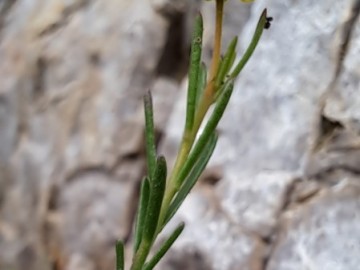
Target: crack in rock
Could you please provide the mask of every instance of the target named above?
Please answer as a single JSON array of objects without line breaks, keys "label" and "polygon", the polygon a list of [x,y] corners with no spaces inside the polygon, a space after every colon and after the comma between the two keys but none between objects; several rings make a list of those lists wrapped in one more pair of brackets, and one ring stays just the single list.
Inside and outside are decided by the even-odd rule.
[{"label": "crack in rock", "polygon": [[279,235],[281,228],[280,229],[281,223],[281,218],[283,214],[288,208],[291,203],[293,197],[296,190],[296,185],[302,180],[300,179],[294,179],[286,188],[283,199],[283,204],[277,216],[277,223],[274,227],[272,231],[266,238],[264,236],[262,239],[265,246],[268,251],[266,255],[263,259],[262,266],[263,270],[267,269],[267,266],[274,251],[275,244],[277,240],[277,236]]},{"label": "crack in rock", "polygon": [[65,8],[62,13],[61,18],[55,22],[49,25],[38,34],[40,37],[52,34],[53,33],[66,25],[73,14],[84,8],[88,5],[89,5],[91,1],[83,0],[82,1],[78,1],[78,2]]},{"label": "crack in rock", "polygon": [[312,153],[318,152],[321,148],[323,144],[322,142],[327,139],[322,135],[327,134],[323,128],[323,127],[327,125],[323,122],[326,120],[332,121],[325,117],[324,111],[328,98],[334,93],[336,85],[342,72],[343,68],[343,64],[348,52],[352,39],[352,34],[356,24],[358,18],[360,13],[360,0],[354,0],[350,9],[350,13],[345,21],[342,25],[340,29],[340,42],[337,51],[336,59],[335,70],[333,77],[328,87],[325,91],[320,98],[319,105],[319,114],[318,119],[316,124],[317,128],[315,139],[312,149]]}]

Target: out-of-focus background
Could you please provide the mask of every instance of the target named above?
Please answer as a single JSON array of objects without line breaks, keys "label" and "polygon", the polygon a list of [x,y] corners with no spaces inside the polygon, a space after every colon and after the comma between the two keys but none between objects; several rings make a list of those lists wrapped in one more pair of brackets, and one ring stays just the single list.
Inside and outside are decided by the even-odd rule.
[{"label": "out-of-focus background", "polygon": [[[117,239],[126,239],[131,245],[131,225],[136,205],[139,183],[145,172],[142,96],[148,89],[154,96],[155,117],[159,151],[172,161],[182,132],[190,33],[194,16],[200,9],[205,20],[204,59],[208,63],[211,52],[214,12],[214,3],[194,0],[1,0],[0,8],[0,270],[114,270],[114,244]],[[235,0],[228,0],[226,4],[224,39],[226,45],[234,35],[241,35],[238,51],[242,53],[248,43],[262,9],[266,7],[274,20],[270,30],[265,32],[257,50],[236,84],[236,90],[219,128],[220,140],[209,166],[170,227],[182,219],[188,226],[158,269],[271,270],[345,270],[359,269],[360,255],[360,24],[357,18],[360,7],[359,0],[296,1],[292,0],[259,0],[251,5]],[[344,62],[336,69],[340,58]]]}]

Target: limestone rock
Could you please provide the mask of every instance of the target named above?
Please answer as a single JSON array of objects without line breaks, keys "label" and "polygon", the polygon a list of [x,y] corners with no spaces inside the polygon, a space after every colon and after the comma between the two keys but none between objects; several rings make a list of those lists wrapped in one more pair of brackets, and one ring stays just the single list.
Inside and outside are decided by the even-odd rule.
[{"label": "limestone rock", "polygon": [[[165,153],[170,166],[175,157],[184,122],[186,81],[184,77],[192,18],[201,5],[201,1],[139,0],[131,1],[61,0],[7,1],[0,3],[0,269],[62,269],[105,270],[114,268],[114,241],[119,238],[130,240],[131,224],[134,214],[138,184],[145,172],[142,97],[145,91],[152,90],[155,106],[155,119],[160,152]],[[168,233],[180,220],[187,223],[185,230],[158,269],[281,269],[358,269],[360,254],[357,243],[359,216],[359,152],[359,51],[360,29],[357,17],[360,6],[358,0],[334,1],[312,1],[258,0],[250,6],[236,1],[227,1],[225,15],[225,45],[234,35],[241,34],[238,47],[240,54],[245,50],[263,8],[274,18],[271,28],[265,32],[255,53],[238,80],[230,105],[219,127],[220,139],[207,171],[164,233]],[[213,2],[202,5],[206,30],[204,38],[204,60],[208,61],[211,50],[211,30],[213,23]],[[339,50],[346,43],[347,51]]]},{"label": "limestone rock", "polygon": [[[2,1],[0,5],[0,24],[1,28],[0,55],[0,168],[0,269],[76,269],[112,269],[114,264],[113,246],[115,239],[125,237],[131,220],[128,212],[134,208],[133,201],[134,190],[144,173],[143,152],[143,124],[142,95],[152,86],[156,79],[158,66],[167,42],[167,31],[171,21],[160,14],[146,1],[126,1],[41,0],[37,1]],[[169,103],[161,114],[168,115]],[[176,81],[169,83],[174,91]]]},{"label": "limestone rock", "polygon": [[336,270],[345,269],[358,269],[360,251],[358,241],[360,216],[359,215],[360,204],[359,197],[359,185],[350,184],[343,186],[337,186],[315,198],[309,202],[296,209],[291,210],[284,215],[285,217],[282,223],[281,229],[267,268],[268,270],[315,269],[323,268]]},{"label": "limestone rock", "polygon": [[[200,189],[195,193],[190,195],[185,202],[178,215],[171,223],[165,232],[169,232],[173,226],[177,224],[180,220],[185,221],[186,225],[185,229],[171,251],[167,256],[159,269],[170,269],[174,270],[179,269],[242,269],[246,270],[255,269],[260,269],[262,260],[264,256],[262,240],[254,234],[252,234],[245,230],[237,223],[232,221],[232,217],[221,210],[221,206],[217,205],[217,201],[214,197],[213,190],[206,188]],[[193,262],[190,267],[189,261]]]},{"label": "limestone rock", "polygon": [[264,171],[255,175],[251,174],[248,175],[239,173],[229,174],[225,179],[221,180],[217,189],[219,199],[222,205],[222,207],[235,222],[245,228],[249,231],[266,238],[273,232],[277,225],[277,221],[279,216],[287,202],[289,191],[294,180],[294,175],[291,173],[277,171],[277,172]]}]

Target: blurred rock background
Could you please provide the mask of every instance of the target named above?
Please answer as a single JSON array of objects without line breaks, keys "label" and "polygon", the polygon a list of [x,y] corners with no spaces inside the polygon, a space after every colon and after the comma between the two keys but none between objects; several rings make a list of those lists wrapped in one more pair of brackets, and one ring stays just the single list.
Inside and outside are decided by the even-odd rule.
[{"label": "blurred rock background", "polygon": [[[198,10],[202,11],[205,23],[204,58],[207,62],[211,54],[213,3],[190,0],[2,0],[0,7],[0,270],[103,270],[114,269],[114,244],[117,239],[126,239],[130,247],[131,225],[135,210],[139,183],[146,170],[144,160],[142,96],[148,89],[153,92],[159,151],[173,161],[182,130],[187,67],[192,19]],[[360,4],[359,0],[321,1],[257,0],[252,6],[229,0],[226,5],[225,30],[225,44],[235,35],[241,35],[238,51],[242,52],[248,43],[261,11],[265,6],[274,20],[271,29],[265,33],[256,52],[239,79],[230,105],[219,128],[221,138],[210,164],[197,186],[180,210],[173,224],[183,219],[187,225],[183,234],[158,269],[290,270],[309,269],[349,270],[359,269],[360,259],[360,56],[360,24],[358,18]]]}]

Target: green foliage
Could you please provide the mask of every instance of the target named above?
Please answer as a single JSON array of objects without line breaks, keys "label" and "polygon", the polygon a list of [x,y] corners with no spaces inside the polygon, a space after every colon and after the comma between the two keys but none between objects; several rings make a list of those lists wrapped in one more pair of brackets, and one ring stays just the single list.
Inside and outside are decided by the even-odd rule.
[{"label": "green foliage", "polygon": [[116,246],[116,270],[124,270],[124,246],[122,242],[121,241],[117,241]]},{"label": "green foliage", "polygon": [[189,77],[188,88],[187,107],[185,128],[185,132],[191,132],[193,127],[195,114],[196,105],[196,101],[198,98],[200,90],[201,91],[198,87],[198,80],[203,78],[199,78],[199,72],[201,68],[200,66],[202,49],[203,24],[203,21],[201,15],[197,15],[195,22],[195,26],[193,34],[191,50],[190,58]]},{"label": "green foliage", "polygon": [[[212,60],[215,73],[210,75],[208,80],[206,65],[201,62],[203,26],[201,14],[196,17],[191,49],[190,60],[186,118],[183,137],[175,164],[168,178],[167,173],[167,165],[164,156],[158,157],[156,150],[153,111],[151,93],[147,93],[144,98],[146,151],[148,174],[142,181],[138,208],[135,225],[132,270],[152,270],[183,231],[185,224],[179,224],[173,232],[163,243],[157,252],[149,259],[149,255],[155,241],[162,230],[175,214],[196,183],[211,157],[216,146],[217,138],[216,128],[224,113],[233,91],[234,82],[250,58],[256,47],[265,28],[269,27],[271,19],[267,18],[265,9],[260,18],[251,42],[240,61],[233,67],[237,57],[236,50],[238,37],[236,37],[231,41],[222,59],[216,59],[215,52]],[[124,270],[124,245],[119,241],[116,245],[116,270]],[[204,116],[214,104],[214,108],[208,120],[204,124]],[[215,27],[222,27],[222,17],[218,16]],[[219,49],[222,41],[215,38],[214,42]],[[204,125],[204,130],[200,133],[200,125]],[[222,9],[222,4],[216,7]]]},{"label": "green foliage", "polygon": [[141,183],[141,188],[139,201],[136,220],[135,229],[135,236],[134,253],[136,253],[138,249],[141,242],[145,224],[145,220],[148,202],[149,202],[150,187],[149,180],[146,176]]},{"label": "green foliage", "polygon": [[186,197],[190,192],[193,187],[196,183],[201,174],[205,168],[215,148],[217,141],[217,136],[215,132],[213,132],[210,137],[208,142],[206,145],[205,149],[199,156],[193,168],[175,196],[172,202],[169,207],[164,223],[165,224],[169,222],[179,208]]},{"label": "green foliage", "polygon": [[229,72],[235,60],[236,56],[236,47],[238,39],[238,37],[234,37],[232,41],[231,41],[221,62],[220,61],[219,69],[218,73],[216,77],[216,86],[219,87],[224,83],[225,77]]},{"label": "green foliage", "polygon": [[155,266],[165,254],[169,249],[184,229],[185,225],[184,223],[180,223],[173,232],[170,236],[162,245],[158,251],[149,262],[145,264],[144,269],[145,270],[150,270],[154,268]]}]

